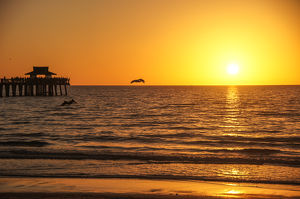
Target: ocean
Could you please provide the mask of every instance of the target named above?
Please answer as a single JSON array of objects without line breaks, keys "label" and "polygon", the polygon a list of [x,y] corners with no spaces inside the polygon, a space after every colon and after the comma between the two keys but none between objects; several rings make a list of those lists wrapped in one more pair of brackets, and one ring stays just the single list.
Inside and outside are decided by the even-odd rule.
[{"label": "ocean", "polygon": [[[68,178],[117,178],[210,181],[260,183],[300,185],[300,86],[142,86],[68,86],[68,96],[24,96],[0,98],[0,177],[39,177]],[[74,99],[77,103],[61,106],[62,102]]]}]

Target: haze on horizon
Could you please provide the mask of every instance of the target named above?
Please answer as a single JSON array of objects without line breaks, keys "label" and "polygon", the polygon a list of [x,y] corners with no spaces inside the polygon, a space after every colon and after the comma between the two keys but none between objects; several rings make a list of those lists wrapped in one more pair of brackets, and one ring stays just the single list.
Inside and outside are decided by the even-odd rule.
[{"label": "haze on horizon", "polygon": [[[145,79],[147,85],[285,85],[300,84],[300,36],[300,1],[293,0],[162,0],[39,0],[0,0],[0,78],[22,76],[26,73],[32,71],[32,66],[49,66],[49,70],[59,76],[71,78],[71,85],[129,85],[131,80],[141,78]],[[228,73],[227,69],[232,63],[239,67],[238,73],[233,74]]]}]

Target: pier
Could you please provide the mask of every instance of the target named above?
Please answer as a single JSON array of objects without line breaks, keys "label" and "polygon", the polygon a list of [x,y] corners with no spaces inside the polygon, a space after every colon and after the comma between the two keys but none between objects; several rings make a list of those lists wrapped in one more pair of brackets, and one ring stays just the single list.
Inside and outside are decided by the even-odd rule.
[{"label": "pier", "polygon": [[[67,85],[70,85],[70,78],[57,77],[53,78],[52,75],[57,75],[47,70],[50,67],[33,67],[33,71],[25,74],[26,75],[30,75],[30,77],[13,77],[10,79],[6,79],[5,77],[1,79],[0,88],[0,97],[7,96],[5,97],[14,96],[52,96],[63,95],[63,93],[67,96]],[[61,88],[64,87],[64,89]]]}]

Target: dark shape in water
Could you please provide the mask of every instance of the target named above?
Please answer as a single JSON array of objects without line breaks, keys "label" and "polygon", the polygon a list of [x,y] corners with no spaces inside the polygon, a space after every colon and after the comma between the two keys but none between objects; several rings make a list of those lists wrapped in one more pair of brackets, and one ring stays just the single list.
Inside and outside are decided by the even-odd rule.
[{"label": "dark shape in water", "polygon": [[38,141],[9,141],[7,142],[0,142],[0,146],[17,147],[15,146],[28,147],[43,147],[49,145],[49,143],[48,142]]},{"label": "dark shape in water", "polygon": [[139,83],[140,82],[146,83],[145,82],[144,80],[140,78],[140,79],[133,80],[132,79],[131,84],[137,82]]},{"label": "dark shape in water", "polygon": [[67,104],[78,103],[73,100],[75,99],[73,99],[69,101],[65,101],[60,105],[63,106]]}]

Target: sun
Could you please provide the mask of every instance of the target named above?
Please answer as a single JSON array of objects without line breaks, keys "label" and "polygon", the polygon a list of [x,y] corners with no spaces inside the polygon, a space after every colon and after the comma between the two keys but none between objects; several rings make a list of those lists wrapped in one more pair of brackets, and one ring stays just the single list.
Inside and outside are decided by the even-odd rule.
[{"label": "sun", "polygon": [[230,65],[229,65],[227,69],[230,74],[236,74],[237,73],[239,69],[237,65],[236,64],[232,64]]}]

